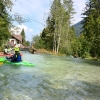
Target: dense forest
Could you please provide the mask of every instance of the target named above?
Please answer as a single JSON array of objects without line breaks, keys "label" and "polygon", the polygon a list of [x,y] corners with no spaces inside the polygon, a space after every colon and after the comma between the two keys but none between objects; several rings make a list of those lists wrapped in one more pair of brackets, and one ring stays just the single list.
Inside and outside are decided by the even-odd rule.
[{"label": "dense forest", "polygon": [[[86,6],[83,13],[82,14],[84,20],[82,22],[82,33],[77,35],[76,31],[72,25],[71,20],[73,16],[75,13],[73,6],[73,3],[75,3],[71,0],[53,0],[53,1],[50,8],[50,12],[47,18],[46,22],[46,26],[39,35],[34,36],[33,39],[33,44],[35,48],[40,49],[46,49],[46,50],[54,52],[55,54],[59,54],[59,53],[68,55],[72,55],[77,54],[77,56],[84,58],[91,57],[100,58],[100,44],[99,46],[100,40],[100,1],[98,0],[89,0],[86,4]],[[11,31],[10,29],[15,26],[12,25],[13,21],[16,21],[20,23],[26,21],[22,17],[17,15],[13,16],[10,15],[10,11],[11,11],[13,5],[12,0],[0,0],[0,44],[2,45],[10,37]],[[26,41],[26,43],[25,42],[25,34],[23,29],[21,33],[23,36],[23,43],[25,44],[29,44],[30,43]]]},{"label": "dense forest", "polygon": [[40,36],[38,36],[38,35],[33,38],[35,48],[43,48],[52,51],[57,54],[60,53],[68,55],[78,54],[76,55],[83,58],[92,57],[94,57],[99,59],[100,57],[100,44],[99,46],[100,40],[100,5],[100,1],[96,0],[90,0],[86,3],[86,7],[84,9],[84,13],[82,13],[83,19],[84,19],[81,23],[82,30],[80,34],[74,31],[78,31],[79,30],[74,30],[73,26],[71,24],[71,20],[73,16],[74,13],[75,15],[75,12],[73,8],[73,1],[71,0],[54,0],[51,6],[50,11],[50,15],[49,13],[46,23],[47,21],[47,25],[40,34]]}]

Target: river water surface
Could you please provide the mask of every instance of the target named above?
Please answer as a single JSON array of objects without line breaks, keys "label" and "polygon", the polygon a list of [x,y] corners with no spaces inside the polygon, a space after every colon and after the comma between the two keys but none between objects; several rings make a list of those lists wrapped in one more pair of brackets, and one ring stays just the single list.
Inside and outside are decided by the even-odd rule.
[{"label": "river water surface", "polygon": [[8,65],[2,64],[4,65],[0,65],[0,100],[100,100],[100,62],[94,61],[84,60],[79,58],[67,57],[56,56],[52,55],[36,54],[31,54],[26,52],[26,53],[23,54],[23,60],[34,63],[35,65],[34,67],[18,66]]}]

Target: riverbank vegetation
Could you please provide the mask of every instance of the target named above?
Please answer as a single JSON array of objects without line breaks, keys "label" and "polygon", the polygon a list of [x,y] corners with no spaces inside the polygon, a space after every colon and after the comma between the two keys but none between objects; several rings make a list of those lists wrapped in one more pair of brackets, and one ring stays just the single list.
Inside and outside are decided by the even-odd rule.
[{"label": "riverbank vegetation", "polygon": [[82,21],[83,27],[82,31],[83,30],[79,36],[76,36],[74,29],[71,24],[71,20],[74,13],[73,4],[74,3],[70,0],[62,0],[62,2],[59,0],[54,0],[51,6],[50,10],[50,14],[49,14],[46,22],[47,25],[40,34],[34,37],[33,38],[33,46],[34,44],[35,48],[41,49],[39,48],[45,48],[43,49],[49,50],[55,53],[56,54],[63,53],[61,54],[72,55],[77,54],[78,57],[87,58],[93,58],[100,59],[100,32],[100,9],[99,1],[89,0],[90,1],[86,3],[86,6],[83,14],[82,14],[84,18],[84,21]]}]

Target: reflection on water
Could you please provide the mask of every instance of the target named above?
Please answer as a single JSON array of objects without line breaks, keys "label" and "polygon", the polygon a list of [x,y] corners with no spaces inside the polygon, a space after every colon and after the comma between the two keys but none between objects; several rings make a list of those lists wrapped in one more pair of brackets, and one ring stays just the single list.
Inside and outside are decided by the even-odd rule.
[{"label": "reflection on water", "polygon": [[67,57],[63,57],[51,55],[32,55],[29,53],[24,53],[23,58],[25,60],[33,63],[37,66],[33,67],[20,66],[4,65],[4,64],[0,66],[0,100],[100,100],[100,63],[95,61],[90,61],[84,60],[77,58]]}]

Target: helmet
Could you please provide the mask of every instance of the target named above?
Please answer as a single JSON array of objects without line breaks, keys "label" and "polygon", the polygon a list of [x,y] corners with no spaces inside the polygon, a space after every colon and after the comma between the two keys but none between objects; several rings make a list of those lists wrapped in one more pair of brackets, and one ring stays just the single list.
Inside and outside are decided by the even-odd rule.
[{"label": "helmet", "polygon": [[14,51],[19,51],[19,49],[20,48],[16,47],[15,46]]}]

